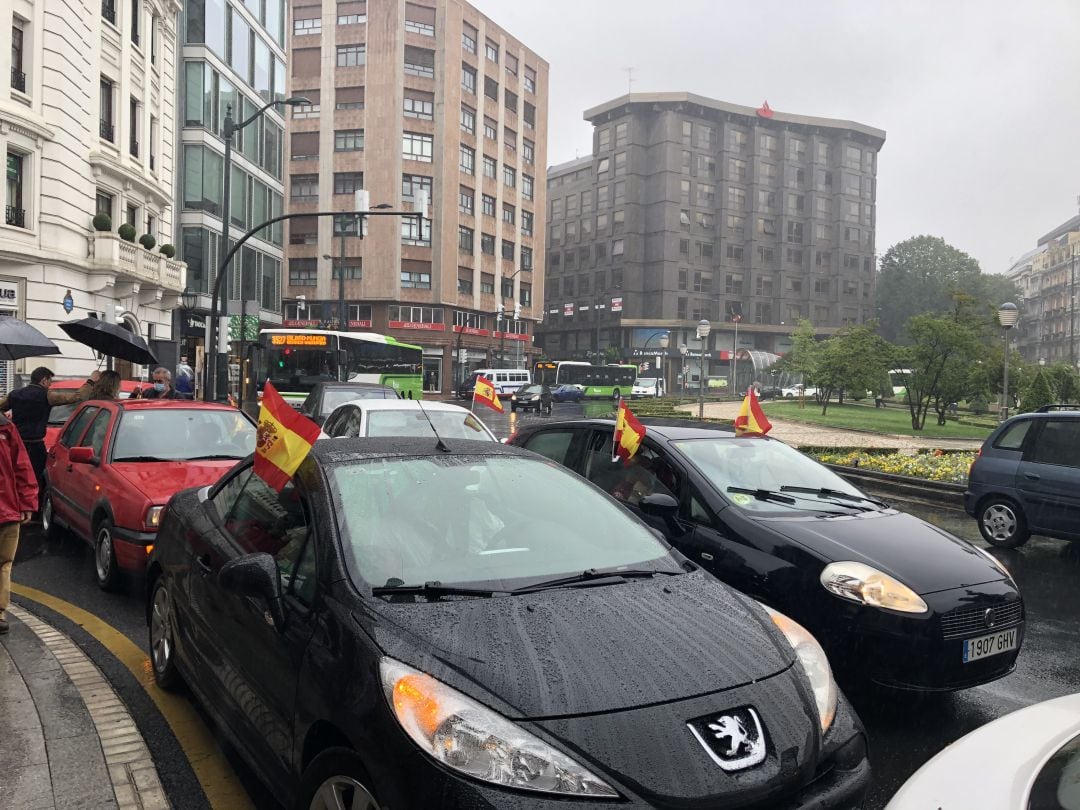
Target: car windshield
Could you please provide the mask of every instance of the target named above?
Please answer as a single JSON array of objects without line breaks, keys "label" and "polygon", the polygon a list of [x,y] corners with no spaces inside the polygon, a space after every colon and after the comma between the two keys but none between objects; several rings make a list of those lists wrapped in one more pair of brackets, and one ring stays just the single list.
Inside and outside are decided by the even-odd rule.
[{"label": "car windshield", "polygon": [[861,492],[835,473],[782,442],[752,437],[679,440],[673,443],[710,481],[724,497],[742,509],[758,512],[792,512],[798,509],[834,509],[836,505],[819,498],[792,495],[794,504],[756,498],[745,493],[729,492],[728,488],[781,492],[783,487],[794,487],[831,490],[859,497]]},{"label": "car windshield", "polygon": [[381,399],[394,398],[394,393],[385,389],[373,388],[329,389],[323,392],[320,415],[324,416],[328,415],[337,407],[347,402],[358,399]]},{"label": "car windshield", "polygon": [[650,388],[655,387],[656,383],[656,378],[639,378],[635,380],[634,385],[635,387],[639,387]]},{"label": "car windshield", "polygon": [[433,424],[442,439],[456,438],[461,439],[492,440],[492,437],[477,417],[465,410],[448,411],[431,409],[426,410],[426,415],[418,409],[370,410],[367,417],[366,435],[370,437],[387,437],[432,436],[432,428],[428,420]]},{"label": "car windshield", "polygon": [[525,385],[520,388],[517,392],[518,395],[533,394],[537,394],[541,393],[542,386],[538,385]]},{"label": "car windshield", "polygon": [[331,468],[332,489],[347,566],[354,581],[374,586],[436,582],[443,584],[482,583],[499,590],[523,586],[531,580],[623,567],[682,570],[668,550],[647,528],[566,469],[544,460],[522,457],[455,455],[365,459]]},{"label": "car windshield", "polygon": [[59,405],[51,406],[48,422],[49,425],[63,425],[78,405],[79,403]]},{"label": "car windshield", "polygon": [[112,462],[158,460],[190,460],[206,458],[243,458],[254,452],[256,429],[241,412],[233,410],[189,409],[163,408],[132,410],[124,413],[119,423],[112,456]]}]

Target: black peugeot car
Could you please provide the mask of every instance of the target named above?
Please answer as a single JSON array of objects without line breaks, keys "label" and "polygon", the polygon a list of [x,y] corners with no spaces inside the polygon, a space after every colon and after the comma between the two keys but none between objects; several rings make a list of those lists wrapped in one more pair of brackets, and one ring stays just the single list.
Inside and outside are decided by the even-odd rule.
[{"label": "black peugeot car", "polygon": [[167,689],[183,679],[246,761],[288,806],[371,808],[619,808],[634,807],[847,808],[857,806],[869,780],[864,733],[835,685],[824,652],[794,621],[730,589],[678,553],[616,501],[544,457],[496,443],[397,438],[318,441],[291,481],[278,493],[253,476],[251,460],[241,463],[212,488],[184,490],[169,502],[149,565],[147,614],[155,679]]},{"label": "black peugeot car", "polygon": [[[783,443],[763,436],[738,436],[732,429],[682,420],[641,420],[647,427],[643,445],[628,465],[612,462],[613,420],[595,419],[525,426],[509,442],[531,449],[573,469],[638,512],[684,554],[732,586],[791,616],[811,631],[824,646],[842,682],[870,681],[884,686],[916,690],[957,690],[994,680],[1012,672],[1024,635],[1024,605],[1016,585],[1004,567],[987,552],[930,524],[865,495],[824,466]],[[672,507],[667,515],[649,515],[642,510],[643,499],[668,498]]]}]

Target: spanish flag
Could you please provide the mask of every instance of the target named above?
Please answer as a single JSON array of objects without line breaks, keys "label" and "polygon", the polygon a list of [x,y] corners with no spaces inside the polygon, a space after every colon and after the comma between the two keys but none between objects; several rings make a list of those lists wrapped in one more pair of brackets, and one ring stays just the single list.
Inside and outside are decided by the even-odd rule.
[{"label": "spanish flag", "polygon": [[495,390],[492,382],[484,377],[477,377],[474,388],[473,402],[480,402],[499,412],[503,412],[504,408]]},{"label": "spanish flag", "polygon": [[753,434],[767,434],[772,426],[766,417],[754,393],[754,388],[750,387],[740,409],[739,413],[734,421],[734,426],[738,435]]},{"label": "spanish flag", "polygon": [[287,484],[310,450],[313,443],[320,436],[320,428],[312,421],[288,405],[268,380],[263,389],[257,432],[254,465],[254,472],[279,493]]},{"label": "spanish flag", "polygon": [[614,434],[612,461],[616,461],[620,458],[627,464],[637,451],[646,434],[646,428],[638,420],[626,405],[624,401],[620,399]]}]

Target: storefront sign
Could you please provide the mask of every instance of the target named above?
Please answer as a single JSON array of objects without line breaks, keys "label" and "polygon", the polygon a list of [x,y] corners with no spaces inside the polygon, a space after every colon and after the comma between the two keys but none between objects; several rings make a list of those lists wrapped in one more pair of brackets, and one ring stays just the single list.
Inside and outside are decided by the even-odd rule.
[{"label": "storefront sign", "polygon": [[623,308],[623,301],[622,297],[611,298],[610,312],[621,312]]},{"label": "storefront sign", "polygon": [[278,346],[325,347],[329,345],[329,336],[321,334],[272,334],[270,338],[271,345]]},{"label": "storefront sign", "polygon": [[528,341],[530,337],[526,334],[510,333],[494,332],[492,337],[509,340]]},{"label": "storefront sign", "polygon": [[369,319],[365,320],[350,320],[348,323],[349,327],[353,329],[370,329],[372,326],[372,321]]},{"label": "storefront sign", "polygon": [[11,310],[18,310],[20,302],[19,290],[19,286],[16,282],[0,281],[0,309]]},{"label": "storefront sign", "polygon": [[318,320],[283,319],[283,326],[287,328],[318,328],[322,322]]},{"label": "storefront sign", "polygon": [[456,333],[462,333],[466,335],[485,337],[489,335],[489,330],[472,327],[468,327],[454,326],[452,330]]},{"label": "storefront sign", "polygon": [[181,316],[180,324],[181,328],[180,330],[182,335],[193,336],[204,336],[206,331],[206,316],[187,313]]},{"label": "storefront sign", "polygon": [[563,312],[564,316],[572,316],[574,313],[574,303],[566,303],[563,308]]},{"label": "storefront sign", "polygon": [[399,321],[388,321],[388,327],[392,329],[407,329],[429,331],[445,331],[445,325],[440,323],[407,322]]}]

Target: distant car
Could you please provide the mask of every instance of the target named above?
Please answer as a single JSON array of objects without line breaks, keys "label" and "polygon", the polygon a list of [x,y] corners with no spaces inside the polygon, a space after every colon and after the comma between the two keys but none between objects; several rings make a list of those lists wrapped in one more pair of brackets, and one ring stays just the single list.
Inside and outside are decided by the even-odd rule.
[{"label": "distant car", "polygon": [[313,388],[300,407],[300,412],[321,426],[329,414],[337,407],[345,402],[364,399],[398,399],[398,393],[391,387],[376,383],[352,382],[319,382]]},{"label": "distant car", "polygon": [[815,387],[808,387],[802,384],[795,385],[781,389],[781,393],[784,398],[796,398],[800,396],[811,397],[816,397],[818,394],[818,389]]},{"label": "distant car", "polygon": [[1037,412],[1012,417],[996,429],[985,441],[969,471],[964,503],[966,512],[976,519],[981,533],[989,544],[1013,549],[1026,543],[1032,533],[1074,541],[1080,540],[1080,406],[1049,406]]},{"label": "distant car", "polygon": [[408,399],[376,400],[355,400],[339,405],[325,420],[323,426],[323,438],[331,438],[433,436],[435,431],[443,439],[453,438],[498,441],[495,436],[482,420],[470,411],[457,405],[435,401],[422,402]]},{"label": "distant car", "polygon": [[524,410],[535,410],[540,413],[543,405],[542,396],[543,386],[534,384],[522,386],[510,396],[511,411]]},{"label": "distant car", "polygon": [[[641,447],[628,465],[612,461],[613,419],[587,419],[530,423],[520,427],[509,441],[567,466],[628,505],[687,556],[730,585],[788,615],[810,630],[825,647],[837,672],[850,682],[867,679],[884,686],[912,690],[958,690],[995,680],[1012,672],[1022,644],[1025,626],[1024,602],[1009,572],[987,552],[936,527],[866,495],[827,468],[780,441],[763,436],[740,436],[732,429],[690,421],[641,418],[647,432]],[[666,516],[642,507],[658,494],[666,496],[672,505]]]},{"label": "distant car", "polygon": [[652,397],[658,397],[663,395],[663,380],[656,378],[637,378],[634,382],[631,391],[631,398]]},{"label": "distant car", "polygon": [[553,401],[558,403],[565,402],[582,402],[585,397],[584,389],[578,385],[570,384],[563,384],[552,388],[552,395]]},{"label": "distant car", "polygon": [[1080,693],[1031,705],[1013,712],[982,726],[951,744],[926,763],[908,779],[886,806],[886,810],[925,810],[930,807],[945,810],[1018,810],[1080,810]]},{"label": "distant car", "polygon": [[287,808],[602,810],[739,807],[743,810],[858,807],[870,780],[865,733],[834,681],[822,649],[802,627],[722,584],[674,551],[621,505],[568,471],[531,453],[494,442],[449,440],[442,446],[430,437],[319,441],[281,492],[262,483],[245,460],[215,487],[188,489],[171,500],[148,570],[146,611],[153,677],[162,688],[188,687],[241,758]]},{"label": "distant car", "polygon": [[181,489],[213,483],[238,460],[254,451],[256,430],[252,421],[237,409],[221,404],[179,400],[171,401],[134,399],[125,401],[89,401],[79,404],[48,455],[46,466],[47,486],[42,505],[42,527],[50,535],[63,525],[93,547],[97,584],[107,591],[119,586],[123,572],[142,572],[156,536],[162,511],[171,496]]},{"label": "distant car", "polygon": [[[59,405],[51,407],[46,431],[45,442],[46,451],[52,448],[60,434],[64,424],[80,403],[74,403],[67,405]],[[84,385],[85,379],[75,380],[58,380],[51,383],[50,390],[59,391],[77,390]],[[118,399],[127,399],[134,391],[142,386],[141,382],[130,380],[122,380]]]}]

